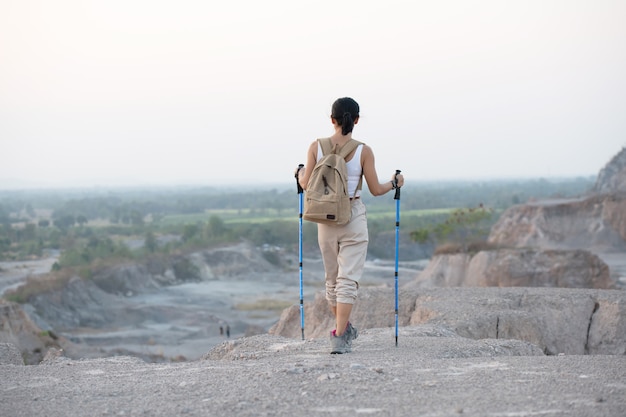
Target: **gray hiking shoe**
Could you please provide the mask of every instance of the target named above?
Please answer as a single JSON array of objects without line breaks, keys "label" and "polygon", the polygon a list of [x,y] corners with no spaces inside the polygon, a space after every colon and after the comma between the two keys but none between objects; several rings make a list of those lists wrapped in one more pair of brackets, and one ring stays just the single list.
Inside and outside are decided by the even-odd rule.
[{"label": "gray hiking shoe", "polygon": [[351,341],[349,338],[349,334],[346,330],[343,335],[339,336],[335,336],[334,331],[330,331],[330,336],[331,354],[340,354],[347,353],[351,352]]},{"label": "gray hiking shoe", "polygon": [[354,327],[352,325],[349,321],[346,330],[344,334],[348,334],[348,342],[351,347],[352,340],[356,339],[358,336],[358,330]]},{"label": "gray hiking shoe", "polygon": [[341,336],[335,336],[335,331],[330,331],[331,354],[340,354],[347,353],[351,352],[352,341],[358,337],[358,333],[357,329],[353,327],[351,323],[348,323],[346,330]]}]

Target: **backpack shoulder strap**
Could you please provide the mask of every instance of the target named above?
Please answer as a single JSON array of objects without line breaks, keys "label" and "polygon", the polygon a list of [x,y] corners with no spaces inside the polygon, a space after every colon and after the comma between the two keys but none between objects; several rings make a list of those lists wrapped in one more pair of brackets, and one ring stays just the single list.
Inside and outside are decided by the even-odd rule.
[{"label": "backpack shoulder strap", "polygon": [[332,143],[330,138],[320,138],[322,139],[318,139],[318,141],[321,147],[322,151],[322,156],[329,154],[332,152]]},{"label": "backpack shoulder strap", "polygon": [[344,158],[344,159],[359,146],[359,145],[363,143],[359,141],[354,139],[350,139],[339,151],[338,154]]},{"label": "backpack shoulder strap", "polygon": [[350,139],[342,148],[336,149],[333,145],[330,138],[321,138],[317,140],[321,146],[322,152],[322,156],[329,154],[334,152],[343,157],[344,159],[360,145],[364,143],[354,139]]}]

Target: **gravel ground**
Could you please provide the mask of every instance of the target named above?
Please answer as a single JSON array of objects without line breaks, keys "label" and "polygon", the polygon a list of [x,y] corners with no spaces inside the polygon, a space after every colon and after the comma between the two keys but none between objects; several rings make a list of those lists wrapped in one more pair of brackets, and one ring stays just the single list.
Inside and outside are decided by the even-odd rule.
[{"label": "gravel ground", "polygon": [[401,328],[396,348],[393,329],[371,329],[361,332],[350,355],[330,355],[325,339],[301,340],[263,335],[229,341],[214,348],[199,361],[165,364],[148,364],[130,357],[84,360],[71,360],[61,357],[37,366],[0,365],[0,414],[7,417],[36,416],[300,416],[370,415],[383,416],[626,416],[626,356],[545,356],[533,345],[513,340],[474,340],[462,338],[443,328],[418,326]]}]

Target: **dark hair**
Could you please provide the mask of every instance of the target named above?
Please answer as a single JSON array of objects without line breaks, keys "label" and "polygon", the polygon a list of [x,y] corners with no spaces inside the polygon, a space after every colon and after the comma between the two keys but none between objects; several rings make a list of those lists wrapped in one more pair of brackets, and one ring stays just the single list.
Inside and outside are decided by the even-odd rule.
[{"label": "dark hair", "polygon": [[354,120],[359,117],[359,105],[354,99],[347,97],[337,99],[333,104],[331,116],[336,121],[338,125],[342,127],[342,135],[346,135],[352,131],[354,126]]}]

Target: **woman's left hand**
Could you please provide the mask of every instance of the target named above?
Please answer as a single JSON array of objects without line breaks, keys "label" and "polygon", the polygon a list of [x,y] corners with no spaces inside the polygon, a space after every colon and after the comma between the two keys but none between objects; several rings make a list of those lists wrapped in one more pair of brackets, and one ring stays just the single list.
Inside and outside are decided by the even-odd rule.
[{"label": "woman's left hand", "polygon": [[403,186],[404,184],[404,178],[402,174],[394,174],[392,177],[392,179],[398,188]]}]

